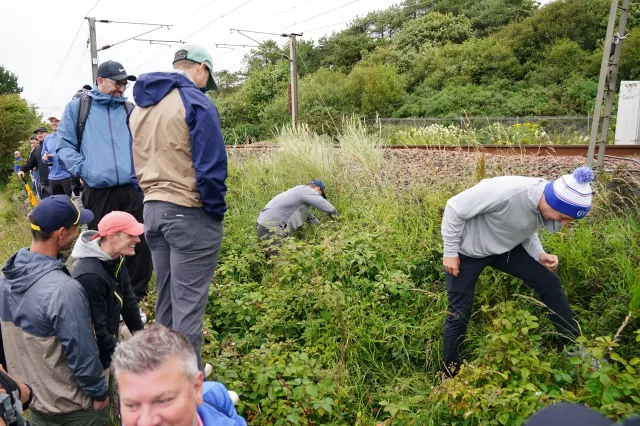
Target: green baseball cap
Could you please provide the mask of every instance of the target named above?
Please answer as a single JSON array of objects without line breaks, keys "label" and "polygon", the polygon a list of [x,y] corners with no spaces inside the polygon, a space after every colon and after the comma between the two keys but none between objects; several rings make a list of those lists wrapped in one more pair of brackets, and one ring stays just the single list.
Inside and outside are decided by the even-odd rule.
[{"label": "green baseball cap", "polygon": [[195,44],[190,44],[181,47],[175,54],[173,62],[181,60],[190,60],[200,64],[204,63],[208,68],[210,75],[206,87],[209,90],[217,90],[217,86],[213,77],[213,65],[211,55],[202,47]]}]

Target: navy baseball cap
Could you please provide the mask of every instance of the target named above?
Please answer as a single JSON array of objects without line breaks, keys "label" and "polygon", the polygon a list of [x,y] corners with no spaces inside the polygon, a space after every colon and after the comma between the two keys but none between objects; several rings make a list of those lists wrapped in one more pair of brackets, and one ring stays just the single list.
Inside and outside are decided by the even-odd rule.
[{"label": "navy baseball cap", "polygon": [[30,214],[33,223],[31,225],[33,230],[45,232],[53,232],[63,227],[68,228],[74,225],[80,225],[89,223],[94,219],[94,215],[90,210],[84,209],[78,209],[69,197],[65,195],[54,195],[41,200],[36,206]]},{"label": "navy baseball cap", "polygon": [[121,63],[112,60],[101,63],[99,67],[97,73],[97,77],[109,78],[109,79],[118,81],[119,80],[123,80],[136,81],[136,77],[127,73]]},{"label": "navy baseball cap", "polygon": [[309,181],[308,185],[312,185],[312,184],[317,186],[321,189],[322,195],[326,200],[325,189],[325,184],[320,180],[316,179]]}]

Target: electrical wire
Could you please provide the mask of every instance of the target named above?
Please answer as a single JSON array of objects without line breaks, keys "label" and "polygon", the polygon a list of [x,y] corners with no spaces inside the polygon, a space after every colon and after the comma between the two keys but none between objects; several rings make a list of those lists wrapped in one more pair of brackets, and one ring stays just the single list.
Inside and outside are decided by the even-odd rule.
[{"label": "electrical wire", "polygon": [[279,33],[284,30],[300,24],[314,19],[334,11],[350,5],[360,1],[362,0],[354,0],[350,2],[327,11],[316,15],[302,21],[294,23],[294,24],[283,28],[275,32]]},{"label": "electrical wire", "polygon": [[[55,75],[53,80],[48,88],[38,102],[39,103],[44,99],[49,92],[53,86],[59,75],[70,53],[81,30],[84,23],[85,18],[83,18],[81,23],[75,35],[63,60],[63,61]],[[84,15],[86,16],[90,14],[100,2],[102,0],[97,0],[93,7]]]},{"label": "electrical wire", "polygon": [[[239,6],[215,19],[187,36],[180,39],[186,39],[192,36],[211,25],[221,19],[225,17],[239,9],[254,0],[248,0]],[[171,47],[167,47],[169,48],[165,49],[149,59],[137,65],[134,70],[138,68],[156,58],[172,48]]]}]

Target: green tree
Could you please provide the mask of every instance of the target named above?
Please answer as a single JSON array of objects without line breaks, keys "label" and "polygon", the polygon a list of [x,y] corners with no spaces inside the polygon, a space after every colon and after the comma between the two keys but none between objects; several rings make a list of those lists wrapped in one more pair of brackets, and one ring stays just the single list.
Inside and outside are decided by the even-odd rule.
[{"label": "green tree", "polygon": [[27,140],[32,130],[40,121],[34,107],[30,105],[23,99],[19,95],[15,94],[0,95],[0,167],[3,171],[0,175],[0,186],[7,183],[10,169],[12,171],[13,157],[12,153],[19,147],[21,140]]},{"label": "green tree", "polygon": [[350,68],[360,61],[366,53],[372,51],[375,47],[375,43],[370,37],[363,33],[352,31],[344,31],[328,37],[324,37],[320,39],[318,49],[321,56],[321,65],[330,67],[331,66]]},{"label": "green tree", "polygon": [[418,19],[408,21],[400,31],[392,39],[394,48],[401,50],[405,48],[411,48],[418,50],[426,43],[433,45],[443,45],[450,42],[458,44],[467,40],[472,37],[471,26],[469,19],[463,16],[455,16],[451,13],[447,14],[443,14],[438,12],[432,12]]},{"label": "green tree", "polygon": [[532,83],[544,86],[546,85],[559,84],[572,77],[583,77],[586,71],[589,67],[590,57],[589,53],[581,49],[577,42],[564,39],[560,39],[549,48],[544,58],[528,76]]},{"label": "green tree", "polygon": [[356,111],[360,113],[371,117],[377,114],[384,116],[390,116],[396,108],[400,106],[406,95],[405,88],[406,83],[404,78],[398,74],[396,70],[392,67],[387,65],[363,66],[357,65],[349,75],[345,90],[348,97],[348,102],[356,106]]},{"label": "green tree", "polygon": [[276,42],[272,40],[268,40],[259,44],[259,48],[253,49],[243,58],[247,68],[247,74],[249,75],[256,71],[260,70],[264,67],[271,64],[275,64],[283,61],[282,55],[286,52],[281,48],[280,48]]},{"label": "green tree", "polygon": [[18,79],[17,75],[11,72],[7,69],[4,66],[0,65],[0,94],[6,95],[9,94],[20,94],[24,89],[18,85]]}]

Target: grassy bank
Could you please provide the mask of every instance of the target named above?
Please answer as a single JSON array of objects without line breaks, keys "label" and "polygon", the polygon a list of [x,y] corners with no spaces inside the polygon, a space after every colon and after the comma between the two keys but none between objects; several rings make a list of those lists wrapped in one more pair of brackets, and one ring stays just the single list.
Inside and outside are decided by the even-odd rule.
[{"label": "grassy bank", "polygon": [[[214,376],[241,394],[240,410],[254,424],[437,424],[519,424],[539,408],[559,400],[586,402],[613,418],[624,417],[640,407],[640,376],[633,366],[639,363],[640,347],[636,341],[638,322],[633,315],[619,331],[630,310],[639,313],[640,221],[629,198],[614,198],[617,179],[626,182],[626,177],[598,177],[596,206],[588,218],[554,235],[542,234],[546,249],[560,256],[560,277],[584,333],[583,344],[599,357],[608,356],[622,361],[609,363],[598,373],[580,360],[567,357],[543,308],[531,297],[535,295],[519,281],[488,269],[482,276],[476,291],[476,305],[468,336],[466,357],[473,362],[451,384],[440,385],[439,364],[442,354],[442,327],[447,307],[442,273],[440,228],[441,212],[448,197],[485,176],[493,176],[483,163],[448,175],[435,169],[429,179],[397,180],[398,173],[406,164],[380,152],[378,139],[354,127],[339,138],[343,149],[334,152],[330,140],[305,132],[285,131],[279,138],[279,152],[254,159],[231,158],[226,233],[220,262],[210,294],[203,357],[214,365]],[[255,235],[255,218],[272,195],[316,177],[326,181],[329,199],[339,210],[340,218],[306,230],[286,244],[279,259],[266,262]]]}]

